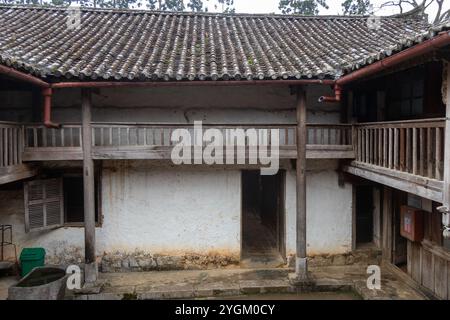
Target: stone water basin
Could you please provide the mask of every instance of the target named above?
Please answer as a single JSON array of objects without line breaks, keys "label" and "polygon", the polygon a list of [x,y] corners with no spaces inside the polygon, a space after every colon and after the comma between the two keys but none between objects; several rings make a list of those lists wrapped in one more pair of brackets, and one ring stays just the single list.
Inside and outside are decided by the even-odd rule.
[{"label": "stone water basin", "polygon": [[66,273],[64,269],[56,267],[38,267],[33,269],[30,273],[23,278],[15,285],[8,288],[8,300],[62,300],[65,296],[66,283],[68,275]]}]

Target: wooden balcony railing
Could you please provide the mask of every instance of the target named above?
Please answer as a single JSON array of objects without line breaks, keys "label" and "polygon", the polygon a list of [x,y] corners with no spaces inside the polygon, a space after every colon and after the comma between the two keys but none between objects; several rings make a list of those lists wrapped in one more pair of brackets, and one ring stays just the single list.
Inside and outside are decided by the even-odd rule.
[{"label": "wooden balcony railing", "polygon": [[22,126],[14,123],[0,122],[0,168],[16,166],[22,163],[23,140],[22,133]]},{"label": "wooden balcony railing", "polygon": [[[125,150],[141,159],[146,159],[146,152],[151,159],[151,152],[165,152],[175,144],[171,140],[172,132],[177,129],[187,129],[193,138],[194,126],[184,124],[130,123],[129,123],[92,123],[92,135],[94,158],[114,158],[124,156]],[[25,125],[24,147],[27,160],[37,160],[46,159],[50,156],[55,160],[81,159],[82,155],[81,124],[65,124],[59,129],[48,129],[43,125]],[[351,125],[341,125],[309,124],[307,127],[309,148],[311,149],[311,156],[315,158],[326,158],[327,154],[335,153],[330,157],[353,158]],[[270,129],[279,129],[279,144],[282,158],[296,158],[296,125],[282,124],[220,124],[208,125],[204,124],[201,129],[206,130],[212,128],[220,130],[227,141],[227,129],[255,129],[260,141],[266,141],[271,146]]]},{"label": "wooden balcony railing", "polygon": [[359,124],[354,126],[354,130],[356,155],[356,162],[408,173],[417,176],[438,180],[442,180],[443,176],[444,146],[444,134],[445,124],[444,119],[428,119],[422,120],[373,123]]}]

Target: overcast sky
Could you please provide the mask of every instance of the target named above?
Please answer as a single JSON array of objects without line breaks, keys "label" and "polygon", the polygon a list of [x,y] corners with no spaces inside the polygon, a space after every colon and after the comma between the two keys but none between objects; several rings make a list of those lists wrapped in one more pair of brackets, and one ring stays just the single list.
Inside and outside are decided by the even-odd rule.
[{"label": "overcast sky", "polygon": [[[235,4],[236,12],[241,13],[279,13],[278,6],[279,0],[234,0]],[[331,15],[342,14],[341,6],[342,0],[327,0],[328,4],[330,8],[328,10],[324,9],[321,10],[321,14],[326,14]],[[398,13],[398,9],[394,8],[388,8],[381,10],[379,10],[375,13],[378,15],[386,15]],[[371,0],[375,8],[379,7],[381,3],[386,2],[386,0]],[[429,14],[431,15],[435,14],[436,10],[436,6],[432,5],[429,10]],[[450,0],[447,0],[445,5],[446,10],[450,9]],[[209,4],[209,11],[214,11],[214,5]],[[215,0],[208,0],[213,3]]]}]

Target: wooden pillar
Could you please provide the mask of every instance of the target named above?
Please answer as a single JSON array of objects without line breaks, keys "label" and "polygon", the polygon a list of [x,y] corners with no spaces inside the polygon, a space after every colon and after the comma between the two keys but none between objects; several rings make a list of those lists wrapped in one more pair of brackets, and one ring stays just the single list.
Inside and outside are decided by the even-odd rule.
[{"label": "wooden pillar", "polygon": [[295,271],[297,279],[306,279],[308,276],[307,256],[306,247],[307,249],[306,228],[306,151],[307,137],[306,118],[307,114],[306,105],[306,93],[303,87],[297,87],[297,103],[296,107],[297,121],[297,150],[296,173],[296,246],[296,260]]},{"label": "wooden pillar", "polygon": [[383,189],[383,209],[382,228],[382,256],[384,260],[388,262],[392,262],[392,250],[393,234],[392,225],[393,217],[392,213],[393,209],[392,198],[392,189],[385,186]]},{"label": "wooden pillar", "polygon": [[445,86],[443,92],[444,95],[446,95],[445,99],[446,105],[446,119],[445,123],[444,146],[444,174],[443,197],[443,206],[442,210],[440,210],[443,214],[443,225],[447,228],[444,234],[445,235],[449,233],[448,228],[450,228],[450,61],[445,67],[447,72],[444,72],[444,77],[446,77],[443,81]]},{"label": "wooden pillar", "polygon": [[92,141],[91,118],[92,101],[90,89],[82,89],[82,135],[83,157],[83,173],[84,195],[84,215],[85,237],[85,283],[92,283],[97,280],[98,272],[96,263],[95,242],[95,194],[94,171],[94,163],[92,157]]},{"label": "wooden pillar", "polygon": [[444,147],[444,179],[443,198],[443,202],[444,206],[450,208],[450,83],[449,85],[450,77],[450,63],[447,67],[447,71],[446,73],[447,79],[444,79],[444,83],[446,83],[446,86],[444,94],[446,94],[446,118],[445,124]]}]

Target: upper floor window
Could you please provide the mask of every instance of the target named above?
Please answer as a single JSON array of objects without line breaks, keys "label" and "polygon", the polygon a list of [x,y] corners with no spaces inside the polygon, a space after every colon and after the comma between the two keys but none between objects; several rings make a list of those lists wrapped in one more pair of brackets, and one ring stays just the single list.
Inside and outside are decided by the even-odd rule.
[{"label": "upper floor window", "polygon": [[409,77],[401,77],[398,82],[388,89],[388,108],[389,118],[398,119],[413,118],[422,115],[424,112],[424,79],[411,76]]}]

